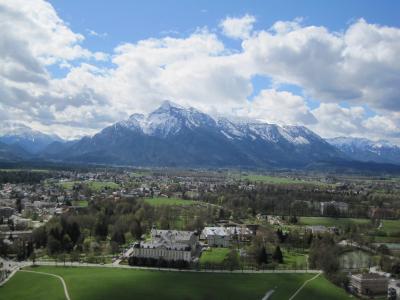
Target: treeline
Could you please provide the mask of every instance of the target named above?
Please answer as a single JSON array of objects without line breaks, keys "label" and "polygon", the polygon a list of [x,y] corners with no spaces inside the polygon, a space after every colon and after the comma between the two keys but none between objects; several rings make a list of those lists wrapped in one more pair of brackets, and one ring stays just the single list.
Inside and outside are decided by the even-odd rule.
[{"label": "treeline", "polygon": [[236,185],[219,186],[216,192],[210,192],[202,191],[199,198],[207,202],[223,206],[228,210],[234,212],[234,217],[245,217],[249,214],[255,215],[259,213],[265,214],[284,215],[318,216],[321,214],[319,203],[322,202],[332,201],[345,202],[349,204],[349,209],[348,213],[340,213],[335,212],[335,216],[350,217],[367,217],[368,211],[365,205],[360,205],[360,203],[372,202],[372,199],[366,195],[346,193],[334,193],[322,189],[318,190],[305,186],[302,189],[295,185],[278,185],[257,183],[255,188],[247,189],[241,188]]},{"label": "treeline", "polygon": [[34,184],[39,183],[43,180],[50,178],[54,175],[53,174],[49,172],[31,171],[15,170],[11,170],[9,171],[0,171],[0,182],[1,184],[10,183],[21,183]]}]

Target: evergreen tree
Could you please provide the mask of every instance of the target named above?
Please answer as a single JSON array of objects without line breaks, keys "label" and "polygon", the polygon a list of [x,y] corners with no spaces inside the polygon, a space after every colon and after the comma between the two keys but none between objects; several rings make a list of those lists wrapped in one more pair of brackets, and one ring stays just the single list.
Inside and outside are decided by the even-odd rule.
[{"label": "evergreen tree", "polygon": [[276,248],[272,256],[272,259],[277,262],[279,263],[283,263],[283,255],[281,250],[279,246],[276,246]]}]

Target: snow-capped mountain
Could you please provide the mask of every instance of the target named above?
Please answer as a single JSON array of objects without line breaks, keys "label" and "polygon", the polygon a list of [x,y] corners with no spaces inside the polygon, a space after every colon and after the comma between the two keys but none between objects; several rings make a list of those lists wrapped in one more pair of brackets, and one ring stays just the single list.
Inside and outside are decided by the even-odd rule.
[{"label": "snow-capped mountain", "polygon": [[329,143],[337,148],[351,158],[356,160],[363,161],[369,161],[383,163],[389,163],[400,164],[400,147],[387,141],[379,140],[381,141],[373,141],[368,139],[362,138],[340,137],[330,139],[326,139]]},{"label": "snow-capped mountain", "polygon": [[286,126],[282,127],[277,125],[257,122],[232,121],[225,118],[214,118],[194,108],[185,108],[166,100],[159,108],[147,115],[134,114],[126,120],[111,125],[92,137],[84,138],[58,153],[58,157],[70,161],[79,161],[101,163],[110,163],[158,166],[235,166],[255,167],[272,166],[282,167],[303,166],[318,161],[330,160],[342,156],[339,151],[313,132],[302,126]]},{"label": "snow-capped mountain", "polygon": [[32,154],[37,153],[41,151],[50,144],[55,141],[62,141],[61,138],[56,135],[48,135],[33,129],[25,125],[20,123],[10,122],[2,122],[0,125],[0,142],[9,145],[18,145],[26,151]]}]

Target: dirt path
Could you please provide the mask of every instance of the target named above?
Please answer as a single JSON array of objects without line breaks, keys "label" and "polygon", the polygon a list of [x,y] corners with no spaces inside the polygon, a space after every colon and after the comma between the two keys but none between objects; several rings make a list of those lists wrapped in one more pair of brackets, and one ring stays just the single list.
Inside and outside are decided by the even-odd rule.
[{"label": "dirt path", "polygon": [[67,300],[71,300],[71,298],[70,298],[66,284],[64,280],[61,276],[49,273],[34,271],[24,270],[20,270],[20,272],[26,272],[39,274],[44,275],[50,276],[58,278],[61,282],[63,286],[65,296]]}]

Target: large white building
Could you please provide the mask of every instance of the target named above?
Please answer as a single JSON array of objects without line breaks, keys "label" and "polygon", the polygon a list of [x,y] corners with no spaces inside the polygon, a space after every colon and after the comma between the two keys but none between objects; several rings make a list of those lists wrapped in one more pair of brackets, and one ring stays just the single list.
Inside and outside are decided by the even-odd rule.
[{"label": "large white building", "polygon": [[195,232],[189,231],[165,230],[161,230],[153,229],[151,232],[151,240],[135,244],[132,252],[132,256],[144,258],[152,258],[157,259],[161,258],[167,260],[184,260],[190,262],[195,254],[198,241],[198,237]]},{"label": "large white building", "polygon": [[236,238],[239,240],[243,240],[247,239],[252,235],[252,231],[246,227],[236,227],[232,226],[230,227],[205,227],[202,232],[201,237],[207,241],[208,246],[213,247],[229,247],[232,240]]}]

